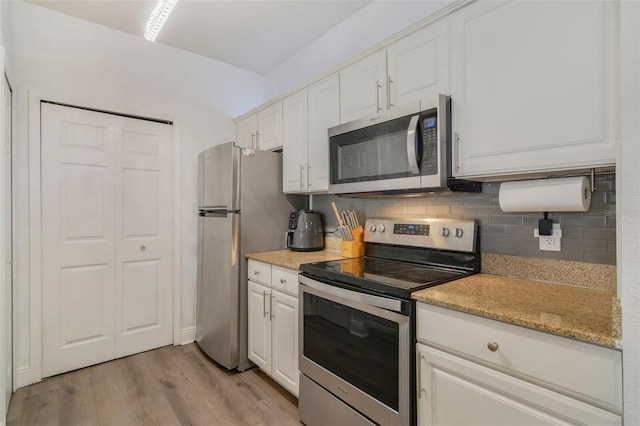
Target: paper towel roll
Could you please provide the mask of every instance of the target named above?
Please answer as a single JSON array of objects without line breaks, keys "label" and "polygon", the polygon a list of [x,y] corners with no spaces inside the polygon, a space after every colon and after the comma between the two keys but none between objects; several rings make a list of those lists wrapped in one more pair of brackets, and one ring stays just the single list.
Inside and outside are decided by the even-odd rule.
[{"label": "paper towel roll", "polygon": [[499,206],[505,212],[584,212],[589,209],[591,198],[590,186],[586,177],[572,177],[564,178],[503,182],[500,187],[499,194]]}]

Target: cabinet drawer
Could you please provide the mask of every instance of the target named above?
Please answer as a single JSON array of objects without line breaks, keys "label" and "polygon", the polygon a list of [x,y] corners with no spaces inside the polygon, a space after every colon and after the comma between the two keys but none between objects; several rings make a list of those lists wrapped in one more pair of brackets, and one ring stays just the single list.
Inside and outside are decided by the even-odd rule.
[{"label": "cabinet drawer", "polygon": [[[418,340],[468,359],[499,369],[514,375],[573,396],[612,411],[622,412],[622,363],[620,351],[586,343],[448,309],[421,303],[417,303],[417,336]],[[493,351],[488,348],[491,343],[497,344],[497,349]]]},{"label": "cabinet drawer", "polygon": [[296,297],[298,296],[298,273],[297,271],[277,266],[272,266],[272,288],[277,289],[290,294]]},{"label": "cabinet drawer", "polygon": [[269,286],[271,285],[271,265],[257,261],[249,259],[248,262],[248,279]]}]

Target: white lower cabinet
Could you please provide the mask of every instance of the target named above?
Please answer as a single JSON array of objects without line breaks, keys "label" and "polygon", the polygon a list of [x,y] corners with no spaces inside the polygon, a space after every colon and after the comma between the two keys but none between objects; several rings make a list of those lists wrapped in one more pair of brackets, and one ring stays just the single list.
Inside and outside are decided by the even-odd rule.
[{"label": "white lower cabinet", "polygon": [[418,303],[417,336],[417,374],[418,424],[423,425],[542,425],[549,424],[622,425],[621,384],[621,352],[451,310]]},{"label": "white lower cabinet", "polygon": [[[260,262],[249,260],[248,265],[249,272],[248,291],[248,358],[292,394],[298,397],[298,326],[297,271],[270,265]],[[254,277],[264,277],[268,275],[264,273],[265,268],[270,268],[269,283],[254,281]]]}]

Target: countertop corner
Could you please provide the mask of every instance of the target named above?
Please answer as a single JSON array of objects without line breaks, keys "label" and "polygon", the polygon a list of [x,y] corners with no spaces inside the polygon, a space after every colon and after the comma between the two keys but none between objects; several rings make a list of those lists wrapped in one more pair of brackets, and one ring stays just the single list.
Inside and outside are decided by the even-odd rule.
[{"label": "countertop corner", "polygon": [[281,250],[274,251],[246,254],[246,258],[278,266],[295,270],[300,270],[300,264],[343,259],[339,251],[326,250],[302,252],[301,251]]}]

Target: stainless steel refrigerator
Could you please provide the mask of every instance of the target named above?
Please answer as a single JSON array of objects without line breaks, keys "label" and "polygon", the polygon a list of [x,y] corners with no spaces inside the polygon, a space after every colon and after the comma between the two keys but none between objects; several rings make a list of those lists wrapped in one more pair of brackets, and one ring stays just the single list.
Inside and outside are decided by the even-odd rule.
[{"label": "stainless steel refrigerator", "polygon": [[285,196],[282,192],[282,156],[278,153],[241,149],[230,142],[210,148],[199,155],[199,186],[198,197],[199,207],[197,299],[196,314],[196,341],[202,350],[218,363],[226,368],[244,370],[252,365],[247,356],[247,268],[246,253],[283,249],[290,211],[297,211],[303,198]]}]

